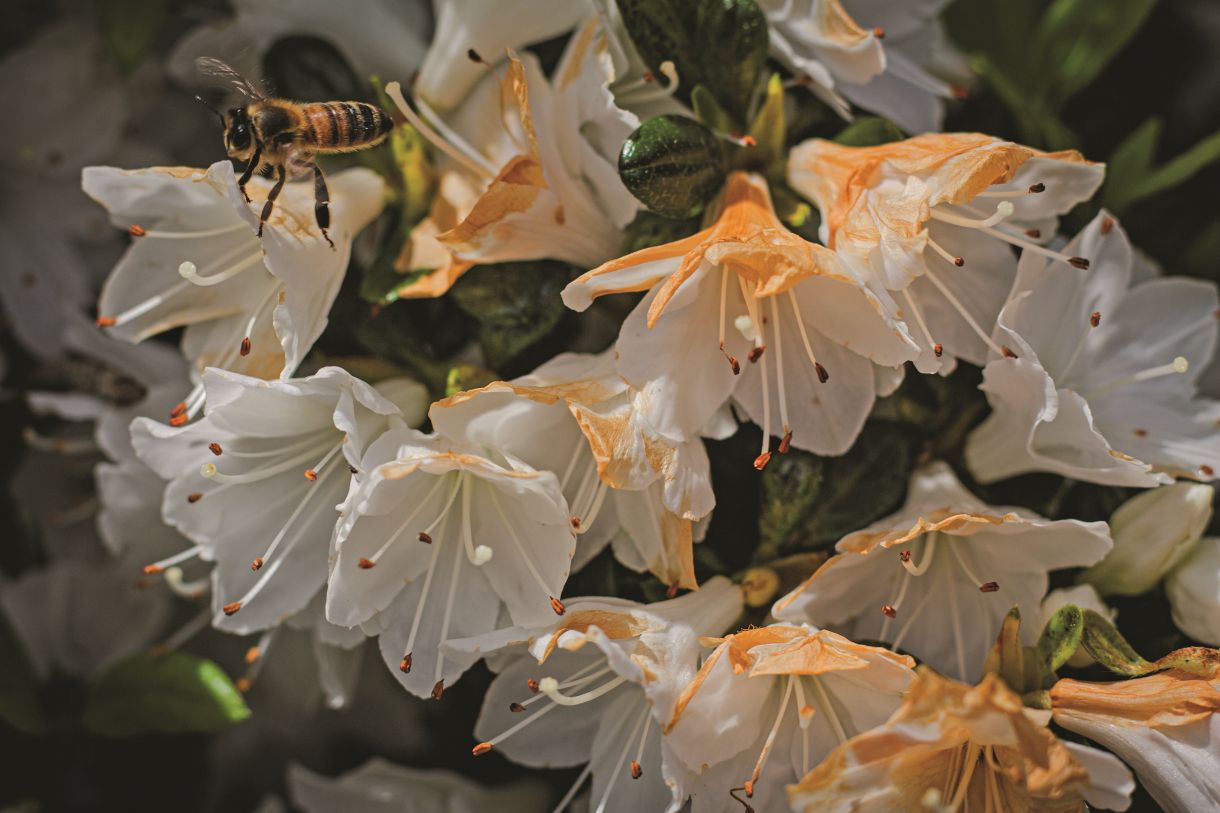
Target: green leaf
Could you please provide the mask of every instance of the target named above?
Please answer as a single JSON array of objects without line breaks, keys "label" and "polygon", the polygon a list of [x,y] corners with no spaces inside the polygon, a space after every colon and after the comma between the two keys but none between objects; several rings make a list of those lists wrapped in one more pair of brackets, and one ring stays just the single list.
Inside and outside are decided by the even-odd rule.
[{"label": "green leaf", "polygon": [[123,74],[131,74],[149,53],[169,16],[172,0],[100,0],[98,7],[100,19],[101,36]]},{"label": "green leaf", "polygon": [[802,539],[804,522],[813,512],[822,488],[826,466],[826,460],[810,453],[794,449],[785,454],[773,456],[762,477],[759,528],[760,542],[755,554],[755,562],[766,562],[776,558],[782,550],[794,548]]},{"label": "green leaf", "polygon": [[669,114],[648,119],[628,137],[621,150],[618,165],[620,176],[628,190],[652,211],[663,216],[682,219],[697,216],[723,185],[725,172],[720,141],[706,127],[692,119],[678,115]]},{"label": "green leaf", "polygon": [[731,133],[735,126],[731,116],[720,104],[710,90],[704,84],[698,84],[691,93],[691,106],[697,120],[714,132]]},{"label": "green leaf", "polygon": [[1156,145],[1159,139],[1162,121],[1153,116],[1147,120],[1116,147],[1107,162],[1105,182],[1101,193],[1104,206],[1117,214],[1130,202],[1131,192],[1150,171],[1154,162]]},{"label": "green leaf", "polygon": [[[760,521],[761,530],[768,535],[770,543],[794,549],[813,549],[830,545],[842,537],[895,510],[901,503],[906,491],[908,476],[915,463],[916,449],[914,438],[900,426],[886,421],[872,421],[867,424],[853,447],[844,456],[819,458],[811,455],[820,465],[821,476],[815,499]],[[814,477],[812,463],[800,474],[805,486],[774,484],[768,491],[774,495],[808,493]],[[795,450],[786,455],[774,454],[764,473],[764,483],[772,467],[776,467],[776,478],[789,473],[783,460],[796,454]],[[764,496],[764,518],[770,502]]]},{"label": "green leaf", "polygon": [[905,136],[900,128],[887,119],[879,117],[861,117],[841,130],[832,140],[837,143],[848,146],[858,147],[873,146],[902,140]]},{"label": "green leaf", "polygon": [[164,654],[139,654],[124,660],[109,670],[91,687],[82,720],[87,729],[102,736],[123,737],[155,732],[164,733],[215,732],[245,720],[251,713],[242,696],[221,668],[211,661],[183,652],[172,652]]},{"label": "green leaf", "polygon": [[457,306],[479,322],[479,339],[488,365],[495,369],[502,368],[527,348],[551,332],[567,312],[559,293],[573,277],[570,266],[555,261],[528,261],[476,267],[464,274],[449,292]]},{"label": "green leaf", "polygon": [[21,641],[12,629],[4,613],[0,611],[0,717],[20,731],[32,735],[40,735],[46,733],[47,725],[37,694],[38,681]]},{"label": "green leaf", "polygon": [[1138,31],[1155,5],[1156,0],[1055,0],[1042,16],[1029,45],[1036,44],[1029,56],[1032,77],[1028,87],[1038,95],[1049,100],[1051,108],[1057,110],[1070,98],[1092,82]]},{"label": "green leaf", "polygon": [[1040,636],[1036,646],[1038,667],[1043,677],[1052,675],[1070,659],[1080,645],[1084,627],[1084,617],[1080,608],[1069,604],[1062,607],[1049,619]]},{"label": "green leaf", "polygon": [[754,0],[704,0],[698,4],[693,40],[695,50],[701,57],[699,81],[707,86],[726,109],[739,120],[746,121],[752,100],[765,68],[770,46],[766,16]]},{"label": "green leaf", "polygon": [[328,41],[317,37],[305,35],[292,35],[276,40],[264,54],[262,61],[264,73],[275,94],[300,102],[318,102],[350,100],[368,101],[370,96],[370,86],[358,77],[340,51]]},{"label": "green leaf", "polygon": [[[1139,201],[1170,190],[1184,183],[1206,167],[1220,160],[1220,131],[1199,142],[1193,147],[1155,169],[1150,169],[1151,149],[1148,156],[1149,162],[1143,166],[1143,172],[1132,180],[1128,180],[1116,189],[1117,200],[1114,207],[1116,211]],[[1160,125],[1158,121],[1151,137],[1154,142]],[[1145,145],[1138,145],[1141,150]]]},{"label": "green leaf", "polygon": [[1109,620],[1094,611],[1086,609],[1082,612],[1084,624],[1081,644],[1089,655],[1102,666],[1117,674],[1128,676],[1139,676],[1154,670],[1153,665],[1137,653]]}]

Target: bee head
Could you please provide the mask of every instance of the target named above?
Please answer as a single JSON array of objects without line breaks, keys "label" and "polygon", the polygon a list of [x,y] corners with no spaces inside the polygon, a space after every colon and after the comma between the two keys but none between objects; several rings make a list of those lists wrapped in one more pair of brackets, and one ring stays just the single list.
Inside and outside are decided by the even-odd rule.
[{"label": "bee head", "polygon": [[225,128],[224,137],[226,150],[230,157],[241,159],[249,158],[253,151],[253,136],[251,123],[246,107],[233,107],[223,115]]}]

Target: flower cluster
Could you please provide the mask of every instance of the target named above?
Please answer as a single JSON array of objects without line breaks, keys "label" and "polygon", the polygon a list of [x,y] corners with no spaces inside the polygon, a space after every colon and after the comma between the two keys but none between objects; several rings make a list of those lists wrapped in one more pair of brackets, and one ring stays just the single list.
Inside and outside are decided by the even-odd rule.
[{"label": "flower cluster", "polygon": [[[1128,808],[1135,780],[1168,811],[1204,810],[1220,797],[1220,650],[1220,611],[1220,538],[1206,537],[1220,457],[1220,404],[1202,390],[1220,334],[1217,286],[1154,269],[1096,197],[1107,168],[1072,149],[1045,151],[976,132],[940,132],[947,103],[963,95],[970,72],[937,21],[942,2],[570,0],[491,4],[437,0],[431,38],[416,4],[371,3],[357,16],[311,0],[292,0],[274,14],[243,0],[232,20],[189,33],[169,60],[178,81],[196,85],[195,56],[242,57],[251,80],[289,76],[270,56],[298,31],[321,36],[396,124],[386,143],[323,172],[311,160],[328,149],[304,103],[300,133],[258,147],[298,150],[277,183],[220,160],[206,168],[82,166],[81,184],[127,241],[89,315],[75,289],[65,289],[63,347],[124,375],[138,395],[110,401],[62,391],[31,396],[30,406],[65,423],[95,420],[95,435],[27,433],[43,451],[97,450],[97,524],[114,560],[98,580],[71,559],[6,586],[0,604],[41,677],[64,670],[91,679],[159,637],[158,658],[195,646],[203,629],[252,637],[236,688],[246,694],[289,640],[305,641],[326,704],[352,706],[367,649],[418,705],[443,700],[492,673],[472,735],[472,753],[534,769],[581,768],[556,811],[585,798],[590,811],[1074,811]],[[539,809],[554,798],[532,779],[492,792],[457,776],[373,762],[336,780],[294,766],[287,787],[300,809]],[[948,394],[909,464],[842,469],[879,421],[904,422],[917,387]],[[1102,598],[1148,595],[1163,583],[1180,647],[1152,662],[1134,652]],[[55,609],[73,595],[110,609],[89,653],[46,646],[86,620]],[[787,522],[767,545],[738,539],[759,484]],[[870,138],[834,136],[860,109],[892,121]],[[359,108],[335,102],[332,137],[352,135]],[[184,626],[160,639],[171,601],[196,608]],[[859,495],[851,512],[817,504],[832,488]],[[1064,510],[1072,489],[1089,489],[1103,509]],[[278,104],[244,82],[249,110]],[[1050,501],[1030,497],[1045,481],[1060,484]],[[21,338],[45,329],[16,314]]]}]

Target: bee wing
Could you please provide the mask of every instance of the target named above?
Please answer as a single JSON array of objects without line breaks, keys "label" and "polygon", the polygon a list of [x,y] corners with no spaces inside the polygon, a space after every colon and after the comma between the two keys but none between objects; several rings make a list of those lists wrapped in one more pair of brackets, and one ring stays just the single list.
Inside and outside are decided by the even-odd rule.
[{"label": "bee wing", "polygon": [[195,61],[196,67],[201,74],[218,78],[230,85],[241,94],[252,99],[263,99],[267,96],[261,89],[240,74],[226,63],[218,59],[210,57],[198,57]]}]

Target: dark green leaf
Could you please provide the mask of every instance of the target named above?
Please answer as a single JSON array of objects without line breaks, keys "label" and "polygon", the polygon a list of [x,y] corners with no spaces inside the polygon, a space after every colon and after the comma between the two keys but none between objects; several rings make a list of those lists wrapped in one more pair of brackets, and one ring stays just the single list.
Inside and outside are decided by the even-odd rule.
[{"label": "dark green leaf", "polygon": [[1161,121],[1154,117],[1147,120],[1116,147],[1107,162],[1105,182],[1102,192],[1103,205],[1119,215],[1131,199],[1131,193],[1152,168],[1161,127]]},{"label": "dark green leaf", "polygon": [[338,49],[326,40],[306,35],[293,35],[276,40],[263,56],[263,70],[273,92],[280,96],[302,102],[320,102],[342,100],[369,100],[370,85],[357,76]]},{"label": "dark green leaf", "polygon": [[663,216],[683,219],[697,216],[725,182],[721,143],[707,128],[690,118],[670,114],[652,118],[644,122],[625,142],[619,156],[619,174],[628,190],[652,211]]},{"label": "dark green leaf", "polygon": [[106,736],[122,737],[154,732],[173,733],[218,731],[245,720],[251,713],[243,698],[225,673],[215,663],[184,652],[171,652],[164,654],[142,654],[130,657],[113,667],[92,686],[83,716],[83,724],[92,732]]},{"label": "dark green leaf", "polygon": [[1082,638],[1084,625],[1083,614],[1079,607],[1069,604],[1062,607],[1050,618],[1041,633],[1036,648],[1038,666],[1043,678],[1052,675],[1070,659],[1079,646]]},{"label": "dark green leaf", "polygon": [[1172,189],[1187,181],[1204,168],[1220,160],[1220,131],[1198,142],[1195,146],[1152,171],[1147,172],[1128,189],[1123,204],[1128,205],[1135,202]]},{"label": "dark green leaf", "polygon": [[0,611],[0,718],[26,734],[39,735],[46,732],[46,720],[37,697],[37,679],[21,642],[10,626],[4,613]]},{"label": "dark green leaf", "polygon": [[1038,95],[1049,99],[1051,108],[1057,110],[1067,100],[1093,81],[1142,26],[1157,0],[1055,0],[1044,13],[1034,33],[1029,57],[1032,76],[1028,87]]},{"label": "dark green leaf", "polygon": [[873,146],[898,141],[904,138],[903,132],[894,124],[887,119],[879,117],[861,117],[840,131],[833,139],[836,143],[857,147]]},{"label": "dark green leaf", "polygon": [[766,16],[754,0],[704,0],[698,4],[693,40],[696,52],[701,58],[699,82],[707,86],[725,108],[738,120],[746,120],[753,97],[762,77],[769,51],[769,37]]},{"label": "dark green leaf", "polygon": [[502,368],[524,350],[548,334],[567,312],[559,293],[573,276],[568,265],[552,261],[530,261],[477,267],[465,273],[452,288],[450,294],[457,305],[479,323],[479,339],[488,365],[497,369]]},{"label": "dark green leaf", "polygon": [[698,84],[691,93],[691,106],[697,120],[713,131],[725,133],[732,132],[735,125],[730,115],[720,104],[712,93],[705,85]]},{"label": "dark green leaf", "polygon": [[1153,665],[1137,653],[1109,620],[1094,611],[1086,609],[1083,612],[1083,628],[1081,644],[1089,655],[1102,666],[1117,674],[1128,676],[1146,675]]},{"label": "dark green leaf", "polygon": [[153,46],[162,28],[168,19],[172,0],[100,0],[98,7],[102,37],[122,72],[127,75],[134,71]]},{"label": "dark green leaf", "polygon": [[[760,530],[766,534],[764,545],[779,545],[781,553],[792,550],[824,547],[898,508],[906,491],[908,476],[914,465],[916,453],[914,438],[900,426],[886,421],[872,421],[865,427],[855,445],[844,456],[823,458],[801,454],[815,462],[785,462],[785,457],[798,461],[796,450],[785,455],[774,455],[764,474],[764,484],[775,467],[774,484],[764,487],[764,515],[760,522]],[[777,505],[786,496],[798,503],[787,507]]]}]

